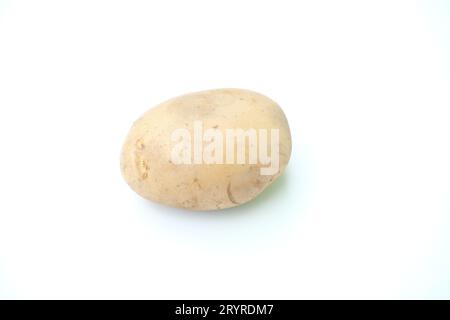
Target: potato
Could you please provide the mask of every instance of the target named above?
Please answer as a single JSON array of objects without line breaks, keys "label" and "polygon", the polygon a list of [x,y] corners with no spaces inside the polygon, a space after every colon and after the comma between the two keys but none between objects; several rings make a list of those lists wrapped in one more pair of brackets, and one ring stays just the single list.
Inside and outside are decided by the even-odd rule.
[{"label": "potato", "polygon": [[193,210],[214,210],[232,207],[248,202],[257,196],[283,172],[289,160],[291,152],[291,136],[287,120],[283,112],[275,102],[264,96],[255,92],[239,89],[217,89],[183,95],[164,102],[149,110],[134,123],[125,141],[121,155],[121,168],[124,179],[134,191],[145,198],[165,205]]}]

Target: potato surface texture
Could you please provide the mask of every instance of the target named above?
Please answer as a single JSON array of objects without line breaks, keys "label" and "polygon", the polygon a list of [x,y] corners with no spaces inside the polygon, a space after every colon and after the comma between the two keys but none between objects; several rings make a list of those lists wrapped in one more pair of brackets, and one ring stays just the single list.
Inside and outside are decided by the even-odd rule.
[{"label": "potato surface texture", "polygon": [[[183,95],[164,102],[147,111],[133,125],[129,132],[122,149],[121,158],[121,169],[123,177],[132,189],[144,198],[169,206],[194,210],[215,210],[228,208],[243,204],[253,199],[282,174],[289,160],[291,152],[291,136],[287,120],[281,108],[272,100],[258,93],[240,89],[216,89]],[[238,135],[243,134],[240,141]]]}]

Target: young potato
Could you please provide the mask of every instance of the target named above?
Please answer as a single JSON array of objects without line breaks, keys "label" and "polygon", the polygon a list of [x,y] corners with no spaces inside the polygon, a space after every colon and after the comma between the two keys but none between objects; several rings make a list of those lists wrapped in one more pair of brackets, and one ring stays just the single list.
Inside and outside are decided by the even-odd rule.
[{"label": "young potato", "polygon": [[275,102],[264,96],[255,92],[239,89],[217,89],[183,95],[164,102],[149,110],[134,123],[125,141],[121,155],[121,168],[124,179],[135,192],[147,199],[170,206],[194,210],[214,210],[232,207],[248,202],[257,196],[283,172],[289,160],[291,152],[291,136],[287,120],[283,112]]}]

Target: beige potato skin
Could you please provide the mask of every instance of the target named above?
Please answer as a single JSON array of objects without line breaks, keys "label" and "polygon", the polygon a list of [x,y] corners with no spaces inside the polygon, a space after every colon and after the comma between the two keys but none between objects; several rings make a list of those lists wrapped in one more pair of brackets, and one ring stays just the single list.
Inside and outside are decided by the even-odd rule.
[{"label": "beige potato skin", "polygon": [[[233,207],[247,202],[253,199],[259,194],[283,172],[289,160],[291,152],[291,136],[287,120],[282,110],[275,102],[264,96],[255,92],[239,89],[216,89],[183,95],[164,102],[149,110],[134,123],[124,143],[121,155],[121,169],[123,177],[132,189],[144,198],[169,206],[193,210],[215,210]],[[268,165],[254,164],[174,164],[171,160],[171,151],[174,144],[171,140],[171,134],[175,129],[186,128],[193,134],[194,121],[202,121],[204,131],[210,128],[217,128],[225,135],[225,129],[267,129],[278,128],[280,139],[280,170],[276,175],[266,176],[260,174],[260,168]]]}]

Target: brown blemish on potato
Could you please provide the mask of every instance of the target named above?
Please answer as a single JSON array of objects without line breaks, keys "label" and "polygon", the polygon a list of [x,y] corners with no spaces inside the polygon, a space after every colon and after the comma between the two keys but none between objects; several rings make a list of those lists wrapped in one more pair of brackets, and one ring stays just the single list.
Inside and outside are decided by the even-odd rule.
[{"label": "brown blemish on potato", "polygon": [[261,187],[263,185],[263,181],[262,181],[258,179],[256,179],[254,183],[255,186],[257,187]]},{"label": "brown blemish on potato", "polygon": [[145,149],[145,144],[141,141],[143,140],[139,139],[136,142],[136,147],[138,150],[142,150]]},{"label": "brown blemish on potato", "polygon": [[198,178],[194,178],[193,183],[192,181],[192,185],[196,185],[201,191],[202,187],[201,184],[199,182]]},{"label": "brown blemish on potato", "polygon": [[185,200],[181,203],[182,207],[187,208],[194,208],[198,206],[198,199],[197,197],[193,197],[192,199]]},{"label": "brown blemish on potato", "polygon": [[227,188],[227,194],[228,198],[231,202],[235,204],[239,204],[234,198],[231,192],[231,182],[229,182]]},{"label": "brown blemish on potato", "polygon": [[149,167],[148,163],[144,158],[143,160],[140,154],[137,154],[135,155],[136,159],[136,166],[139,173],[140,178],[143,180],[147,179],[149,174],[148,175]]}]

